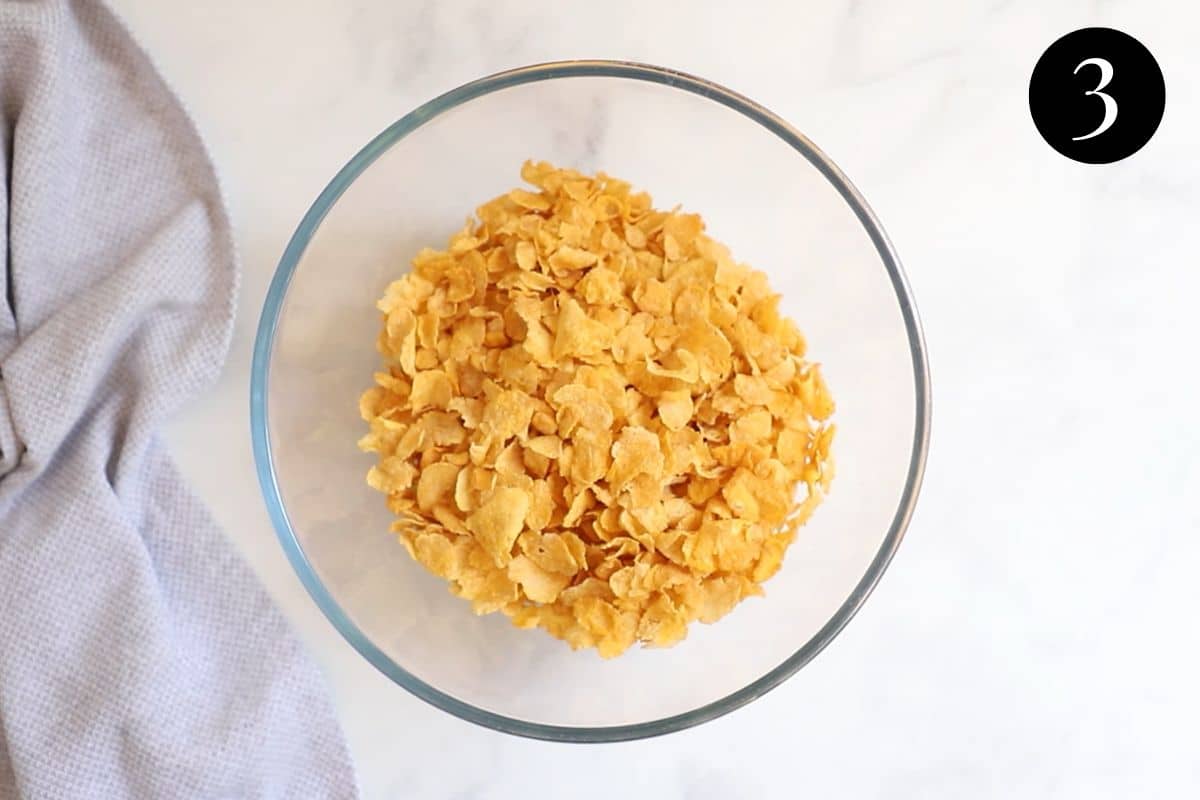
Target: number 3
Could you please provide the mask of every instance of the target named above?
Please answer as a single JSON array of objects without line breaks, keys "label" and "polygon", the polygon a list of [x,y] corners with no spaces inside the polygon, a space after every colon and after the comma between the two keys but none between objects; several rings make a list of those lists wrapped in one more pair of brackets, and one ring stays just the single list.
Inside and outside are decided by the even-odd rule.
[{"label": "number 3", "polygon": [[1109,84],[1113,77],[1114,71],[1112,64],[1104,58],[1089,58],[1080,62],[1076,67],[1073,74],[1078,74],[1081,68],[1090,65],[1096,65],[1101,71],[1100,81],[1094,89],[1083,94],[1098,96],[1104,103],[1104,116],[1099,126],[1090,133],[1076,137],[1072,137],[1072,141],[1080,141],[1095,137],[1103,133],[1113,125],[1117,117],[1118,109],[1116,101],[1109,95],[1101,91]]}]

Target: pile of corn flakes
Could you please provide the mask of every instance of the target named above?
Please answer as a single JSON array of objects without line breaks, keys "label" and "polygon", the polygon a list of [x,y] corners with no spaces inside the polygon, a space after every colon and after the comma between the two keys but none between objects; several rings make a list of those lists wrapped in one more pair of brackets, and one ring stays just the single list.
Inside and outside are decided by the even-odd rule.
[{"label": "pile of corn flakes", "polygon": [[516,189],[485,204],[443,251],[421,250],[410,273],[391,284],[378,304],[385,321],[377,344],[386,364],[359,404],[370,430],[359,446],[380,456],[367,478],[399,519],[393,526],[411,555],[481,613],[503,612],[520,628],[540,627],[576,648],[595,647],[604,658],[618,655],[637,642],[666,647],[684,638],[691,621],[715,622],[775,573],[790,542],[829,488],[834,405],[817,365],[804,360],[805,341],[793,323],[781,316],[765,275],[733,261],[727,248],[706,236],[700,216],[653,209],[650,197],[620,180],[527,161],[520,174],[536,191]]}]

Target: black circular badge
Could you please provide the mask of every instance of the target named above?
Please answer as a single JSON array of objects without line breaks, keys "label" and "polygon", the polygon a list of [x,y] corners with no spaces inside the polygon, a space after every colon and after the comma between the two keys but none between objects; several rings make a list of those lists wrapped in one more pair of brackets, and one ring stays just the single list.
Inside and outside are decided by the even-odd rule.
[{"label": "black circular badge", "polygon": [[1045,141],[1063,155],[1076,161],[1094,164],[1112,163],[1133,154],[1148,142],[1159,126],[1165,108],[1165,86],[1162,72],[1149,50],[1133,37],[1120,31],[1099,27],[1076,30],[1058,39],[1045,51],[1034,68],[1029,85],[1029,104],[1034,123]]}]

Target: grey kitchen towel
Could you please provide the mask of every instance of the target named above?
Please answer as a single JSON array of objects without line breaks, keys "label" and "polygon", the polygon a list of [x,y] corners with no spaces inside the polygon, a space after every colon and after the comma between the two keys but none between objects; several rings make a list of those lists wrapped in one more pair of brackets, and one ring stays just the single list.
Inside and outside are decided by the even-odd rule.
[{"label": "grey kitchen towel", "polygon": [[0,0],[0,219],[6,302],[0,302],[0,798],[345,798],[358,794],[346,750],[323,680],[280,615],[174,467],[156,431],[167,415],[210,385],[222,365],[230,338],[237,277],[231,230],[213,171],[194,126],[148,60],[111,13],[96,0]]}]

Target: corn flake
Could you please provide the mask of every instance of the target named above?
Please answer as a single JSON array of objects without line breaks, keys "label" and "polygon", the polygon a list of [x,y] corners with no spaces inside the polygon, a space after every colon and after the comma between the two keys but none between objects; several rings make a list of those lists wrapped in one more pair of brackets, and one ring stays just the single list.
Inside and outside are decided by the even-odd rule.
[{"label": "corn flake", "polygon": [[717,621],[779,570],[790,543],[824,497],[832,479],[833,401],[818,365],[804,359],[807,344],[761,273],[735,261],[727,247],[708,237],[700,215],[654,209],[649,196],[606,174],[591,176],[540,162],[526,162],[520,174],[528,184],[482,205],[442,251],[421,249],[410,273],[388,285],[376,306],[383,318],[377,344],[385,362],[358,404],[369,430],[358,445],[379,458],[366,477],[397,517],[393,527],[411,556],[481,614],[501,612],[520,628],[540,627],[575,648],[594,648],[607,659],[636,644],[667,647],[685,638],[690,623]]}]

